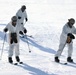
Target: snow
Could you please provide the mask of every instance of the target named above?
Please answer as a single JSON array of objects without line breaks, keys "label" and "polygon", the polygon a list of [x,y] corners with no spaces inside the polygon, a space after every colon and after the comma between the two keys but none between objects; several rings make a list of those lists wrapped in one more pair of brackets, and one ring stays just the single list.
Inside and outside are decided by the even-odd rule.
[{"label": "snow", "polygon": [[[0,61],[0,75],[65,75],[76,75],[76,65],[74,64],[70,64],[66,65],[58,64],[54,62],[54,56],[57,50],[58,49],[60,36],[63,25],[68,21],[68,19],[72,17],[76,19],[76,0],[0,0],[0,10],[1,8],[0,15],[1,13],[0,18],[0,52],[1,54],[3,45],[4,39],[5,32],[4,34],[3,30],[6,25],[11,19],[12,16],[16,14],[17,10],[23,5],[25,4],[27,7],[28,20],[29,20],[25,25],[26,29],[27,27],[28,33],[26,34],[31,35],[35,38],[32,38],[28,37],[29,45],[31,52],[32,53],[29,53],[29,49],[28,47],[27,40],[22,38],[20,40],[20,57],[22,62],[23,60],[24,64],[22,65],[17,65],[17,66],[9,64],[8,61],[8,52],[9,46],[7,42],[8,41],[5,41],[4,46],[2,57],[2,59]],[[66,62],[67,56],[67,45],[64,50],[60,59],[62,62]],[[76,46],[75,48],[76,42],[76,38],[74,41],[73,47],[74,45],[73,52],[73,58],[76,63]],[[15,58],[13,54],[13,60],[15,63]],[[0,57],[1,59],[1,55]],[[75,25],[76,27],[76,24]]]}]

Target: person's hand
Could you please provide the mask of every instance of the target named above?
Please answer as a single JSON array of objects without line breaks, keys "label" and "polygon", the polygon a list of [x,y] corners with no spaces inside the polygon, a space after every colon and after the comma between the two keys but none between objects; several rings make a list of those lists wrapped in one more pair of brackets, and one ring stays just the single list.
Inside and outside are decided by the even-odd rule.
[{"label": "person's hand", "polygon": [[72,39],[75,39],[75,37],[72,33],[68,33],[67,36],[68,36]]},{"label": "person's hand", "polygon": [[20,15],[19,17],[18,15],[18,19],[21,19]]},{"label": "person's hand", "polygon": [[4,32],[7,32],[9,30],[6,28],[5,27]]},{"label": "person's hand", "polygon": [[24,31],[25,35],[27,32],[27,30],[25,28]]},{"label": "person's hand", "polygon": [[66,41],[67,43],[71,43],[72,39],[71,40],[70,36],[67,36],[67,40]]},{"label": "person's hand", "polygon": [[25,17],[26,23],[28,21],[27,17],[26,19]]}]

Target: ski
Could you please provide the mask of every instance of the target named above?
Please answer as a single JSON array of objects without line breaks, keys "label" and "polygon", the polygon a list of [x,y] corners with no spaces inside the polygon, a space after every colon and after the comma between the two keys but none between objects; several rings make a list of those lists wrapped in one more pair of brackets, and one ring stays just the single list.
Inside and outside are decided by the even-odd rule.
[{"label": "ski", "polygon": [[17,62],[13,63],[9,63],[13,65],[23,64],[23,62]]},{"label": "ski", "polygon": [[28,37],[33,38],[35,38],[31,35],[23,35],[19,37],[23,38]]},{"label": "ski", "polygon": [[23,62],[19,62],[19,64],[23,64]]},{"label": "ski", "polygon": [[34,38],[32,35],[24,35],[28,37]]},{"label": "ski", "polygon": [[15,63],[14,64],[14,65],[23,64],[23,62],[17,62]]},{"label": "ski", "polygon": [[65,62],[56,62],[56,63],[64,65],[67,65],[69,63]]},{"label": "ski", "polygon": [[75,62],[68,62],[66,63],[72,64],[76,64]]},{"label": "ski", "polygon": [[13,63],[13,65],[18,65],[18,63]]},{"label": "ski", "polygon": [[67,65],[69,63],[65,62],[58,62],[63,65]]},{"label": "ski", "polygon": [[52,61],[52,62],[63,65],[67,65],[69,63],[65,61],[61,62]]},{"label": "ski", "polygon": [[64,65],[73,64],[75,64],[76,66],[76,63],[74,62],[56,62],[56,63]]}]

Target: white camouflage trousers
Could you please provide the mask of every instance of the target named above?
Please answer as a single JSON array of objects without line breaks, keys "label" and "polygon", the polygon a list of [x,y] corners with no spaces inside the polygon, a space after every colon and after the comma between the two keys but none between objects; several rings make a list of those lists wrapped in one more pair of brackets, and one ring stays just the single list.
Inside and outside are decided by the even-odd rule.
[{"label": "white camouflage trousers", "polygon": [[14,52],[15,54],[15,56],[19,56],[20,52],[19,51],[19,44],[17,44],[13,43],[15,44],[10,44],[8,54],[9,57],[12,57],[13,55]]},{"label": "white camouflage trousers", "polygon": [[67,44],[68,48],[68,57],[71,57],[73,52],[73,42],[72,42],[69,44],[66,43],[66,44],[60,43],[59,48],[56,54],[55,53],[55,57],[57,57],[61,56],[61,52],[62,53],[65,46]]}]

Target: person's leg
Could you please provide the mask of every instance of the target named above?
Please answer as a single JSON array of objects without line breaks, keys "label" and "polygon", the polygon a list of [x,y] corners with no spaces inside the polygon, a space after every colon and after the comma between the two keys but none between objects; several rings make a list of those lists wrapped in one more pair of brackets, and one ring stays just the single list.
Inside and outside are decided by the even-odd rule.
[{"label": "person's leg", "polygon": [[24,26],[23,24],[21,27],[21,29],[24,33],[25,35],[27,32],[27,30]]},{"label": "person's leg", "polygon": [[20,35],[24,35],[23,32],[23,24],[19,24],[19,33]]},{"label": "person's leg", "polygon": [[19,48],[19,44],[16,44],[15,47],[15,57],[17,62],[20,62],[19,53],[20,55]]},{"label": "person's leg", "polygon": [[8,59],[9,63],[13,63],[12,56],[13,56],[13,52],[14,46],[11,44],[10,43],[8,54]]},{"label": "person's leg", "polygon": [[73,43],[72,41],[69,45],[68,43],[68,54],[67,61],[69,62],[73,62],[73,59],[70,57],[72,57],[73,49]]},{"label": "person's leg", "polygon": [[60,43],[59,48],[56,54],[55,53],[55,57],[57,57],[61,56],[61,54],[65,46],[65,44],[61,44]]},{"label": "person's leg", "polygon": [[65,46],[66,45],[61,43],[59,46],[59,48],[56,54],[55,55],[55,61],[58,62],[60,61],[59,58],[60,57],[63,50]]}]

